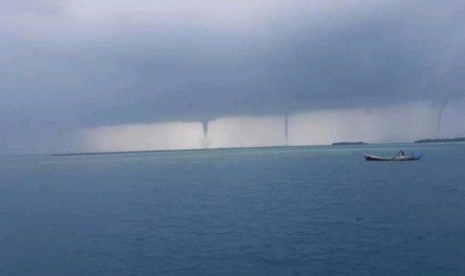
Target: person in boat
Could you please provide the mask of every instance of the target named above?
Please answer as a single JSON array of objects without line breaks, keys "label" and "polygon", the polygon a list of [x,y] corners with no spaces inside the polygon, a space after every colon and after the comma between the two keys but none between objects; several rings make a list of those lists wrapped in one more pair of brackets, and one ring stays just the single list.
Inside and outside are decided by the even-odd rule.
[{"label": "person in boat", "polygon": [[405,156],[405,154],[403,150],[402,149],[398,152],[397,157],[402,158],[406,157]]}]

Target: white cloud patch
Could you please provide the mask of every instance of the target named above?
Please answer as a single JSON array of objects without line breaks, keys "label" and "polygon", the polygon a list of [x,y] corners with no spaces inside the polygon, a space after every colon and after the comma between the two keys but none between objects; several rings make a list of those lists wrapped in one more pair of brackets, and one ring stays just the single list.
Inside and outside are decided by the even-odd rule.
[{"label": "white cloud patch", "polygon": [[219,148],[236,147],[256,147],[284,145],[285,144],[284,123],[284,118],[277,116],[265,116],[261,117],[245,116],[236,116],[234,117],[220,118],[210,122],[209,127],[208,139],[211,139],[211,147]]},{"label": "white cloud patch", "polygon": [[431,108],[431,104],[426,102],[405,104],[373,109],[368,108],[360,109],[324,110],[306,113],[300,113],[295,115],[290,118],[290,144],[300,145],[313,144],[325,144],[344,141],[360,141],[372,143],[395,142],[411,142],[417,139],[437,136],[436,124],[437,116],[437,111]]},{"label": "white cloud patch", "polygon": [[87,129],[81,133],[81,150],[86,151],[129,151],[160,150],[192,149],[201,147],[201,142],[203,138],[202,128],[200,123],[187,123],[178,122],[174,123],[148,124],[121,125],[117,126],[109,126]]},{"label": "white cloud patch", "polygon": [[[465,101],[459,102],[447,108],[441,121],[456,122],[452,124],[445,124],[441,130],[437,130],[438,109],[432,107],[431,103],[426,101],[401,104],[379,108],[333,109],[293,114],[289,116],[289,128],[288,145],[323,145],[335,142],[347,141],[351,142],[360,141],[371,143],[402,142],[411,142],[415,140],[424,138],[447,137],[465,135],[465,116],[464,111]],[[185,149],[199,149],[207,145],[212,148],[249,147],[280,146],[286,144],[284,116],[235,116],[215,119],[209,122],[208,137],[204,139],[201,123],[170,123],[139,125],[128,125],[104,127],[88,129],[83,132],[83,150],[90,151],[123,151],[146,150]]]}]

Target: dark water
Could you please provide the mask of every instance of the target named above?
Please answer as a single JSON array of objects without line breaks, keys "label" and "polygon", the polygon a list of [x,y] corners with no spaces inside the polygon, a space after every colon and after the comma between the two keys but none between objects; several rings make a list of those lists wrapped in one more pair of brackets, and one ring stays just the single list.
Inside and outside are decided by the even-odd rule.
[{"label": "dark water", "polygon": [[394,153],[400,146],[372,146],[368,147],[260,149],[62,157],[10,157],[0,159],[0,275],[305,275],[351,274],[364,275],[457,275],[465,273],[465,144],[451,145],[402,145],[405,152],[421,152],[426,156],[419,162],[372,163],[363,161],[361,154],[367,152],[381,155]]}]

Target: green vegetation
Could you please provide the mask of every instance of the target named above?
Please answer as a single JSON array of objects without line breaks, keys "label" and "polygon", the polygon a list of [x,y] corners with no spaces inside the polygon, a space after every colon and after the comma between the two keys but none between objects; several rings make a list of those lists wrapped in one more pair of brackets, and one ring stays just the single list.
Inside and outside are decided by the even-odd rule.
[{"label": "green vegetation", "polygon": [[368,144],[360,141],[358,142],[342,142],[332,143],[332,146],[343,146],[358,145],[364,145]]},{"label": "green vegetation", "polygon": [[465,137],[459,137],[455,138],[445,138],[427,139],[422,139],[414,141],[414,143],[440,143],[457,142],[465,142]]}]

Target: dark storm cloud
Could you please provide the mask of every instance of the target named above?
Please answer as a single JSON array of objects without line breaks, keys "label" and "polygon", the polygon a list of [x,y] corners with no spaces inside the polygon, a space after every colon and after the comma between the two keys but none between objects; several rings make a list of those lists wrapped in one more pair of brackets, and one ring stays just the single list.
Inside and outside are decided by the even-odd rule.
[{"label": "dark storm cloud", "polygon": [[[299,9],[299,1],[291,1],[286,11],[259,11],[268,15],[258,24],[234,29],[231,25],[244,23],[203,24],[196,21],[210,5],[210,1],[199,1],[199,5],[187,5],[189,14],[198,13],[195,17],[170,17],[169,11],[165,22],[152,24],[138,18],[139,14],[127,18],[127,13],[117,13],[116,19],[106,21],[97,17],[76,19],[76,1],[24,1],[0,1],[0,32],[4,41],[0,46],[0,127],[4,138],[44,131],[70,130],[101,125],[178,120],[207,120],[226,115],[255,114],[279,114],[325,108],[377,106],[415,100],[431,100],[437,104],[443,104],[454,98],[464,96],[465,50],[465,4],[461,1],[378,1],[376,6],[358,1],[340,1],[349,5],[353,2],[356,9],[323,14],[290,11]],[[144,1],[135,1],[133,5],[143,5]],[[114,5],[122,4],[126,1],[116,1]],[[106,15],[112,12],[103,10],[102,14]]]},{"label": "dark storm cloud", "polygon": [[46,15],[52,15],[61,13],[63,11],[65,4],[69,1],[65,0],[2,0],[0,3],[0,15],[13,15],[17,14],[28,13],[28,12]]},{"label": "dark storm cloud", "polygon": [[[316,33],[311,25],[306,28],[298,25],[299,30],[291,35],[280,33],[280,29],[265,31],[270,33],[263,42],[250,37],[231,37],[227,35],[193,34],[179,39],[185,46],[175,46],[176,56],[168,58],[129,60],[123,65],[138,78],[123,101],[115,101],[111,107],[121,111],[121,120],[133,116],[135,120],[153,120],[166,117],[183,117],[187,118],[210,117],[239,113],[280,113],[326,107],[356,107],[428,99],[446,99],[464,94],[463,67],[465,59],[461,46],[465,46],[464,31],[460,26],[465,26],[465,21],[459,13],[450,13],[448,17],[437,18],[433,15],[423,18],[411,13],[418,5],[410,5],[407,9],[360,19],[356,18],[324,34]],[[455,2],[457,10],[465,5]],[[105,118],[105,111],[99,118]],[[130,106],[126,100],[133,101]]]}]

